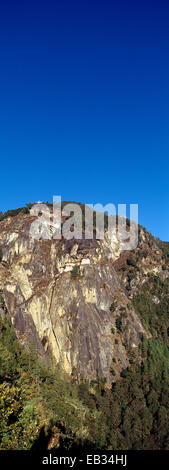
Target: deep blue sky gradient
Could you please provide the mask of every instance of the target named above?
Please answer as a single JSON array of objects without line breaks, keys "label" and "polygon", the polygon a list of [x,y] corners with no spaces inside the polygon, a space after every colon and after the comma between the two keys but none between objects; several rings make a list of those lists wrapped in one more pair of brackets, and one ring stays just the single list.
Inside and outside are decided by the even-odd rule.
[{"label": "deep blue sky gradient", "polygon": [[154,234],[164,240],[169,240],[169,215],[168,211],[169,195],[168,185],[169,163],[169,1],[85,0],[42,0],[16,1],[1,0],[0,5],[0,154],[1,168],[0,195],[0,211],[15,208],[37,200],[52,201],[53,195],[61,195],[63,200],[73,200],[88,203],[139,203],[139,222]]}]

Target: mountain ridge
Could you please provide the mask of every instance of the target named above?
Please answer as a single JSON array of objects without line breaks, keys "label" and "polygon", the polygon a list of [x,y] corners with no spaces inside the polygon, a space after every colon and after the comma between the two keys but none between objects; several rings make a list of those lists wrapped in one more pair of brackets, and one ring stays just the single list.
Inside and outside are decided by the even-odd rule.
[{"label": "mountain ridge", "polygon": [[0,449],[80,449],[159,449],[169,449],[168,437],[169,349],[169,246],[156,239],[139,225],[138,247],[131,251],[120,251],[118,242],[112,245],[107,238],[97,241],[96,236],[91,240],[32,240],[27,233],[32,219],[27,209],[26,213],[21,212],[3,219],[0,223],[0,407],[1,414],[0,433]]},{"label": "mountain ridge", "polygon": [[[119,375],[122,369],[128,366],[128,349],[133,348],[137,350],[143,333],[150,337],[151,333],[142,323],[131,301],[138,285],[145,282],[149,273],[168,276],[168,271],[162,269],[163,263],[162,251],[152,236],[144,229],[139,226],[139,240],[138,247],[132,251],[120,252],[120,243],[108,240],[105,229],[105,240],[74,240],[38,240],[33,240],[29,234],[30,224],[34,218],[30,217],[29,210],[18,210],[14,217],[8,216],[1,221],[0,245],[3,255],[0,272],[0,287],[2,292],[19,340],[23,343],[28,340],[36,344],[38,353],[44,357],[50,353],[56,362],[60,362],[67,373],[71,375],[75,368],[77,374],[93,380],[99,377],[105,377],[108,382],[114,381]],[[114,355],[116,360],[116,365],[112,362]]]}]

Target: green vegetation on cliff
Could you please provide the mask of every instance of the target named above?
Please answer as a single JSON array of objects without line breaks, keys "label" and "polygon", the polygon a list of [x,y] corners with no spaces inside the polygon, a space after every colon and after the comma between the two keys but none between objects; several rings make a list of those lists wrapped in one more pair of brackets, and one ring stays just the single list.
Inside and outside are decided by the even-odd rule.
[{"label": "green vegetation on cliff", "polygon": [[[86,413],[84,406],[78,397],[77,389],[76,385],[72,386],[70,380],[68,381],[64,373],[60,371],[59,367],[54,368],[48,367],[43,360],[37,357],[36,351],[32,344],[24,350],[16,338],[14,330],[8,318],[4,320],[0,319],[0,412],[1,416],[0,433],[0,449],[29,449],[37,438],[42,426],[54,428],[55,438],[68,438],[72,439],[79,435],[82,436],[86,434],[85,424],[83,420]],[[63,428],[61,433],[59,428]]]},{"label": "green vegetation on cliff", "polygon": [[71,382],[59,367],[53,368],[46,365],[37,355],[33,347],[24,349],[16,338],[14,330],[8,319],[0,319],[0,411],[1,415],[0,434],[0,449],[29,449],[39,443],[43,432],[45,437],[45,446],[52,448],[60,445],[67,449],[80,445],[83,440],[84,447],[89,445],[102,449],[169,449],[169,425],[168,406],[169,384],[169,350],[160,339],[148,339],[143,335],[140,350],[142,357],[140,365],[136,362],[134,354],[130,353],[130,367],[122,371],[120,379],[112,385],[112,389],[107,389],[105,380],[101,379],[90,384],[78,379],[75,370]]}]

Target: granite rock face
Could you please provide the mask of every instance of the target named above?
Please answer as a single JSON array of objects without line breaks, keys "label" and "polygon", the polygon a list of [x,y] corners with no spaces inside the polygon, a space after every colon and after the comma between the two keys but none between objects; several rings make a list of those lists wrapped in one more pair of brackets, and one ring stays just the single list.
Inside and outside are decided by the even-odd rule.
[{"label": "granite rock face", "polygon": [[54,362],[60,362],[65,371],[70,375],[76,372],[77,376],[82,376],[91,380],[100,377],[105,377],[109,383],[118,377],[122,369],[128,366],[128,349],[138,350],[141,334],[146,333],[136,313],[128,296],[124,284],[118,275],[114,267],[120,258],[120,242],[108,240],[106,234],[104,240],[73,240],[52,240],[34,240],[30,235],[30,224],[35,219],[28,214],[21,213],[14,217],[9,217],[0,222],[0,244],[3,254],[3,258],[0,264],[0,286],[1,296],[4,300],[6,310],[10,316],[18,338],[23,345],[29,341],[37,347],[38,354],[47,359],[48,355],[52,357]]}]

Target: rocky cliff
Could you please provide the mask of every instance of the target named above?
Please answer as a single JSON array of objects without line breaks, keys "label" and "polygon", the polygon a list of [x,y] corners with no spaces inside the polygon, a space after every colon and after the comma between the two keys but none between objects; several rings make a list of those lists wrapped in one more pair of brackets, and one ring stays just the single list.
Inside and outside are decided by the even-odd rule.
[{"label": "rocky cliff", "polygon": [[157,273],[163,276],[169,275],[162,268],[163,263],[162,252],[150,235],[141,227],[139,231],[139,246],[132,252],[120,252],[120,242],[109,240],[106,233],[104,240],[84,240],[64,240],[35,240],[30,235],[30,225],[34,218],[28,213],[21,211],[14,217],[6,217],[0,223],[0,247],[3,255],[0,267],[1,315],[7,314],[11,317],[17,336],[22,344],[30,342],[36,345],[38,354],[46,358],[51,357],[53,361],[60,362],[66,373],[91,379],[105,377],[108,382],[116,380],[122,369],[126,368],[129,362],[129,352],[134,351],[139,356],[138,347],[142,333],[150,335],[143,325],[133,306],[132,299],[134,293],[146,280],[149,273]]}]

